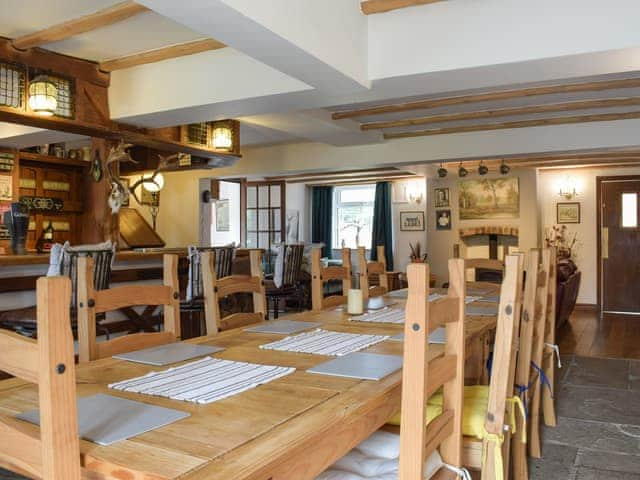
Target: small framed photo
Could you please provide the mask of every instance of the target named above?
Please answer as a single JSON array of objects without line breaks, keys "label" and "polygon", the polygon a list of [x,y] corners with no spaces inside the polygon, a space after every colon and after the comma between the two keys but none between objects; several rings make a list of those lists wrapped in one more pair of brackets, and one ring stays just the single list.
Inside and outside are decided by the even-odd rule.
[{"label": "small framed photo", "polygon": [[450,192],[449,188],[434,188],[434,204],[435,208],[450,207]]},{"label": "small framed photo", "polygon": [[436,211],[436,230],[451,230],[451,210],[447,209],[448,210],[442,210]]},{"label": "small framed photo", "polygon": [[580,202],[558,202],[557,205],[557,224],[577,224],[581,223]]},{"label": "small framed photo", "polygon": [[400,213],[400,231],[424,231],[425,229],[424,212],[420,211],[405,211]]}]

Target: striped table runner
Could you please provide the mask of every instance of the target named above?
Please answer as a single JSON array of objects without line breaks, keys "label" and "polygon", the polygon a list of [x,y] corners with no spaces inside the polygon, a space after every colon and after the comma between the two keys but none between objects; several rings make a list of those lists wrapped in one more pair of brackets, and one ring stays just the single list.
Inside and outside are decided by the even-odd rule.
[{"label": "striped table runner", "polygon": [[152,395],[178,400],[187,401],[202,404],[206,404],[227,398],[295,372],[295,368],[254,364],[206,357],[200,360],[158,372],[152,372],[143,376],[111,384],[109,388],[122,391]]},{"label": "striped table runner", "polygon": [[387,308],[382,310],[369,312],[364,314],[350,317],[351,321],[367,322],[382,323],[403,324],[405,320],[405,309],[396,308],[392,309]]},{"label": "striped table runner", "polygon": [[358,351],[383,341],[390,337],[382,335],[353,334],[316,329],[314,331],[302,333],[298,335],[287,337],[282,340],[259,346],[260,348],[265,349],[333,356],[341,356]]}]

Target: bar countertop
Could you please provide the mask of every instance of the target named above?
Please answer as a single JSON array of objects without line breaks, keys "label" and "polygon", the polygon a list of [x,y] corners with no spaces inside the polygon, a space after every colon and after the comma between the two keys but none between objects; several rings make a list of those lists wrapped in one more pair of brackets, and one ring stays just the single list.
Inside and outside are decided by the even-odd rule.
[{"label": "bar countertop", "polygon": [[[187,248],[169,248],[167,249],[126,250],[116,252],[116,261],[126,261],[151,260],[160,259],[163,254],[177,254],[180,256],[186,256],[187,252]],[[0,267],[7,266],[36,265],[45,265],[49,263],[49,253],[40,254],[30,253],[23,255],[0,255]]]}]

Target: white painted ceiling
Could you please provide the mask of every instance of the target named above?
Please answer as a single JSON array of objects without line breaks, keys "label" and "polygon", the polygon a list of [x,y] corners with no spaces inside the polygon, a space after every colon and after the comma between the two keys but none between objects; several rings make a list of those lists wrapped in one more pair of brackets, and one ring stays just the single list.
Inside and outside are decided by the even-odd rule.
[{"label": "white painted ceiling", "polygon": [[[536,7],[542,17],[551,18],[554,8],[575,13],[571,22],[547,22],[544,41],[525,33],[532,29],[524,12],[520,17],[511,0],[483,0],[482,15],[520,26],[524,34],[506,38],[499,30],[486,29],[473,48],[487,44],[480,57],[470,56],[466,35],[473,30],[474,17],[464,17],[466,27],[455,40],[445,35],[426,43],[410,40],[423,38],[425,27],[471,8],[469,0],[451,0],[433,8],[423,6],[365,18],[359,11],[359,0],[271,0],[265,3],[254,0],[137,0],[152,10],[116,24],[42,47],[97,62],[201,38],[214,38],[227,44],[230,48],[113,73],[110,95],[112,119],[152,127],[229,117],[241,119],[241,144],[249,146],[310,141],[340,146],[383,143],[381,131],[360,132],[360,123],[452,113],[605,98],[640,96],[640,89],[549,95],[462,105],[333,121],[330,112],[385,104],[528,86],[623,78],[640,77],[640,31],[634,21],[640,12],[638,0],[619,0],[615,8],[591,6],[581,19],[583,0],[564,0],[561,9],[555,0],[538,0]],[[108,7],[120,0],[1,0],[0,36],[14,38]],[[640,111],[638,107],[613,108],[502,117],[495,122],[503,122],[595,113]],[[0,145],[21,145],[28,141],[43,143],[36,130],[26,133],[0,127]],[[389,132],[472,125],[494,121],[484,119],[422,125],[383,130]],[[591,25],[598,7],[606,18],[595,37]],[[435,68],[431,57],[450,58],[454,68]],[[447,23],[447,32],[454,34],[457,25]],[[560,55],[550,55],[555,44]]]}]

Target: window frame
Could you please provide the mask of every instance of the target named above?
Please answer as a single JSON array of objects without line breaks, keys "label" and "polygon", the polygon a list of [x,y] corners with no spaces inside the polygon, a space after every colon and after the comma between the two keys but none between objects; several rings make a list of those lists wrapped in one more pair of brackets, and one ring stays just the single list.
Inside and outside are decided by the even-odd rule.
[{"label": "window frame", "polygon": [[[332,238],[335,250],[341,248],[341,243],[339,227],[339,212],[340,208],[351,207],[371,207],[372,209],[370,229],[373,229],[373,223],[375,203],[375,193],[376,183],[363,183],[365,184],[335,186],[334,191],[332,219]],[[340,193],[346,190],[362,190],[364,186],[365,188],[373,190],[373,199],[369,202],[340,202]],[[371,250],[371,245],[370,244],[372,239],[369,237],[364,246],[366,250]]]}]

